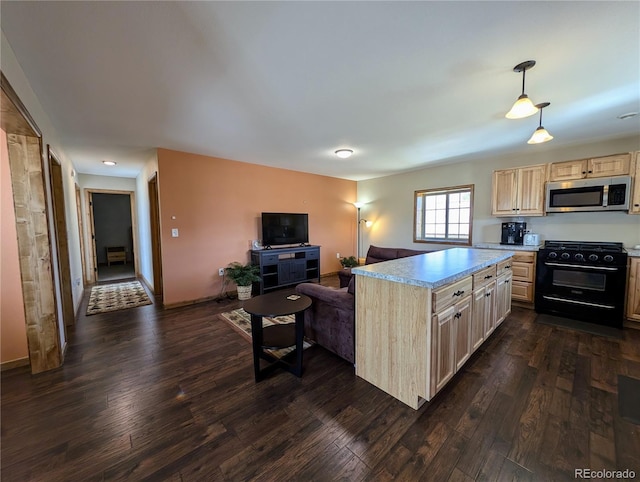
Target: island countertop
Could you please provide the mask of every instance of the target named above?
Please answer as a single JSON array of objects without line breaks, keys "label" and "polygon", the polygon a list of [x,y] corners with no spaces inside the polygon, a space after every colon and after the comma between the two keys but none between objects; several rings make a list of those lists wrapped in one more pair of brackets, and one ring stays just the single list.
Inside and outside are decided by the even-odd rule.
[{"label": "island countertop", "polygon": [[352,273],[357,275],[373,277],[406,284],[434,289],[459,280],[481,269],[512,257],[515,252],[486,249],[464,248],[452,248],[444,250],[352,268]]}]

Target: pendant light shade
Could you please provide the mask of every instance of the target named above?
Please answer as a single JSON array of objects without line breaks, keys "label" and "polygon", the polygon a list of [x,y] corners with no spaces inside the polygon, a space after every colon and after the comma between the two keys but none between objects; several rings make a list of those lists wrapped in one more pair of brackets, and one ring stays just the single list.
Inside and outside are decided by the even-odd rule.
[{"label": "pendant light shade", "polygon": [[538,109],[528,97],[525,93],[525,72],[535,66],[535,60],[530,60],[520,63],[513,68],[514,72],[522,72],[523,75],[522,80],[522,93],[514,104],[509,112],[504,116],[509,119],[518,119],[530,116],[538,112]]},{"label": "pendant light shade", "polygon": [[549,134],[547,130],[542,126],[542,109],[550,105],[549,101],[544,103],[538,104],[537,103],[536,108],[540,110],[540,115],[539,126],[534,132],[530,139],[526,142],[529,144],[537,144],[547,142],[553,139],[553,136]]}]

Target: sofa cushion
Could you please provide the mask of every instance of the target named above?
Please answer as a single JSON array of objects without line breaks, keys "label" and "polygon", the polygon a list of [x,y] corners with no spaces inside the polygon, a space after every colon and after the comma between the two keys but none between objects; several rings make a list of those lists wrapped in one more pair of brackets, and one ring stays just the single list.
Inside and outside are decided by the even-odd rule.
[{"label": "sofa cushion", "polygon": [[398,251],[398,258],[408,257],[417,255],[424,254],[431,252],[432,251],[424,250],[426,251],[401,248],[401,249],[396,250]]},{"label": "sofa cushion", "polygon": [[398,249],[394,248],[386,248],[370,245],[365,262],[365,264],[372,264],[397,258]]},{"label": "sofa cushion", "polygon": [[355,295],[355,276],[352,275],[348,285],[347,288],[347,292],[353,295]]}]

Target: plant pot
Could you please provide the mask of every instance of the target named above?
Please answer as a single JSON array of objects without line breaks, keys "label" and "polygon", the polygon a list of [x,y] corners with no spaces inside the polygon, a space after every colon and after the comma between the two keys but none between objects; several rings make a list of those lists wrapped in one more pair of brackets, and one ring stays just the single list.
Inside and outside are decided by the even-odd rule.
[{"label": "plant pot", "polygon": [[248,286],[237,286],[238,301],[239,300],[247,300],[251,298],[252,292],[252,286],[250,285]]}]

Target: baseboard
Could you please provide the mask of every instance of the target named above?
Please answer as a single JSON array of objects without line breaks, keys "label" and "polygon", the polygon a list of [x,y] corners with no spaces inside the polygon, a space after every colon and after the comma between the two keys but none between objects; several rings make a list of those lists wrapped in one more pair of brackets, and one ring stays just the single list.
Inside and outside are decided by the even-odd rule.
[{"label": "baseboard", "polygon": [[4,372],[4,371],[25,366],[29,366],[30,362],[29,357],[24,357],[26,358],[22,358],[6,362],[1,363],[0,366],[0,371]]},{"label": "baseboard", "polygon": [[138,273],[136,276],[137,278],[143,282],[146,287],[151,293],[155,295],[155,292],[153,286],[142,274]]},{"label": "baseboard", "polygon": [[[202,298],[194,300],[178,302],[169,304],[164,304],[162,308],[169,309],[177,308],[212,301],[216,300],[220,297],[214,296],[210,296],[208,297]],[[237,292],[231,292],[225,293],[225,296],[229,295],[237,297]]]}]

